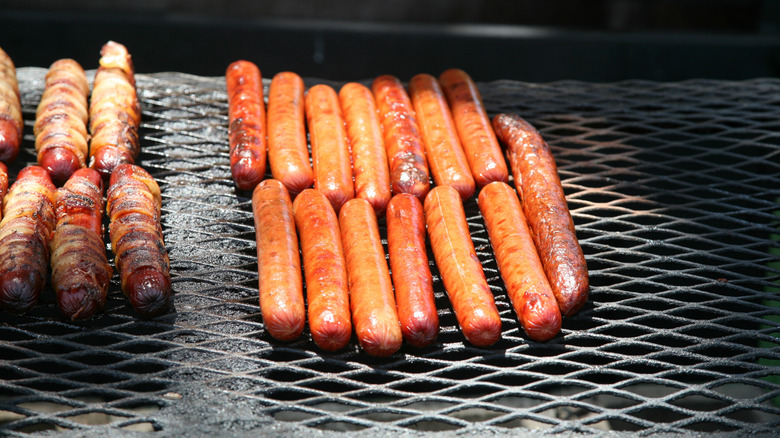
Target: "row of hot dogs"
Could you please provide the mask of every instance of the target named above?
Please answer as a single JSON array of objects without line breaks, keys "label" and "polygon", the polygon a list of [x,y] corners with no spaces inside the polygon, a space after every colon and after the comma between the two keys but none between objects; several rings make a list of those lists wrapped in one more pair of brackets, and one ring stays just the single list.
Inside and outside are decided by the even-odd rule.
[{"label": "row of hot dogs", "polygon": [[[252,62],[238,61],[227,67],[226,78],[229,106],[229,136],[232,176],[239,190],[252,190],[257,243],[261,313],[269,334],[281,340],[295,340],[302,332],[307,318],[313,341],[324,350],[337,350],[345,346],[354,332],[362,348],[371,355],[386,356],[398,350],[404,340],[414,346],[430,345],[440,330],[426,245],[430,245],[443,285],[465,338],[474,345],[490,346],[501,337],[501,320],[470,235],[462,201],[478,193],[478,203],[509,298],[528,337],[544,342],[560,332],[562,316],[572,315],[582,307],[588,296],[588,272],[551,152],[535,128],[514,114],[499,114],[490,121],[473,80],[462,70],[449,69],[437,78],[423,73],[412,78],[407,86],[389,74],[376,78],[369,87],[356,83],[345,84],[339,91],[322,83],[305,90],[301,78],[290,72],[279,73],[271,80],[266,114],[260,71]],[[378,218],[385,215],[389,265],[379,236]],[[508,158],[518,192],[509,186]],[[264,180],[267,158],[272,178]],[[308,131],[311,163],[306,138]]]},{"label": "row of hot dogs", "polygon": [[0,50],[0,198],[2,202],[0,228],[0,307],[15,313],[26,313],[37,303],[51,271],[51,282],[61,312],[70,319],[90,318],[104,306],[113,270],[108,261],[104,242],[103,215],[104,204],[109,218],[109,234],[115,265],[120,274],[121,288],[140,315],[151,316],[167,311],[172,293],[168,259],[160,223],[161,197],[159,186],[145,170],[134,164],[139,152],[140,107],[136,93],[132,60],[125,47],[110,41],[103,48],[91,91],[83,68],[74,60],[62,59],[53,63],[47,73],[33,128],[38,164],[22,168],[9,190],[7,164],[15,159],[21,146],[23,123],[15,67],[6,53]]}]

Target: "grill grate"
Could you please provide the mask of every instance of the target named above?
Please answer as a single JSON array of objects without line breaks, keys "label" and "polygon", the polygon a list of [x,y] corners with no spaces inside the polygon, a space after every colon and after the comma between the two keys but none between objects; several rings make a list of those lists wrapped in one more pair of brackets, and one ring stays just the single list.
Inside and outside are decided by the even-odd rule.
[{"label": "grill grate", "polygon": [[[553,149],[590,271],[592,299],[578,315],[564,320],[561,336],[544,344],[528,340],[519,326],[501,282],[475,199],[465,203],[472,235],[503,320],[503,340],[488,349],[465,345],[434,268],[435,289],[442,327],[438,342],[424,350],[404,346],[398,354],[384,360],[367,356],[352,342],[347,349],[330,355],[317,349],[305,333],[301,340],[285,344],[273,340],[264,330],[257,302],[257,268],[250,196],[233,190],[227,154],[227,102],[222,78],[206,78],[176,73],[159,73],[137,77],[143,111],[141,164],[159,180],[163,196],[163,226],[172,264],[176,312],[150,321],[136,319],[114,280],[105,311],[92,321],[72,323],[60,317],[50,289],[30,315],[1,314],[0,341],[0,434],[18,435],[56,429],[91,436],[119,430],[154,430],[169,434],[203,434],[272,431],[278,435],[370,429],[385,436],[436,431],[518,434],[541,430],[550,434],[595,433],[606,429],[650,435],[655,433],[740,432],[772,434],[780,425],[780,181],[780,80],[768,79],[734,82],[700,80],[672,83],[633,81],[609,84],[571,82],[532,84],[507,81],[479,84],[489,112],[517,111],[538,127]],[[16,165],[33,162],[31,126],[46,70],[24,67],[19,73],[27,126],[24,148]]]}]

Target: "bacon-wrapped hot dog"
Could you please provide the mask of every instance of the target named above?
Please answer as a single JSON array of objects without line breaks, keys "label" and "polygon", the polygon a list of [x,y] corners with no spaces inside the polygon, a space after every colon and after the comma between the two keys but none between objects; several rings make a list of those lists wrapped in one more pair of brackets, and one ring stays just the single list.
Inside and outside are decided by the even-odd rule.
[{"label": "bacon-wrapped hot dog", "polygon": [[161,206],[161,196],[159,187],[151,175],[138,166],[127,163],[123,163],[116,167],[112,174],[107,192],[106,208],[110,219],[109,232],[112,249],[115,255],[115,265],[120,274],[121,288],[136,311],[143,316],[152,317],[167,312],[172,300],[172,293],[169,258],[164,243],[160,220]]},{"label": "bacon-wrapped hot dog", "polygon": [[4,163],[0,162],[0,221],[4,215],[2,213],[4,201],[8,188],[8,174],[7,167]]},{"label": "bacon-wrapped hot dog", "polygon": [[58,306],[64,315],[73,320],[90,318],[104,306],[111,277],[113,272],[107,260],[103,238],[102,213],[103,205],[102,178],[98,172],[90,168],[83,168],[75,171],[62,187],[56,191],[56,226],[51,246],[52,285],[56,294]]},{"label": "bacon-wrapped hot dog", "polygon": [[239,190],[252,190],[264,177],[266,169],[266,152],[265,107],[263,99],[263,90],[261,73],[255,64],[249,61],[239,60],[230,64],[226,71],[226,84],[229,107],[229,133],[230,167],[233,180]]},{"label": "bacon-wrapped hot dog", "polygon": [[533,126],[515,114],[499,114],[493,118],[493,125],[499,140],[507,146],[507,153],[513,173],[516,187],[522,203],[523,209],[548,279],[558,302],[562,315],[567,316],[576,313],[587,300],[589,287],[587,265],[581,248],[577,239],[573,221],[569,211],[555,161],[545,141]]},{"label": "bacon-wrapped hot dog", "polygon": [[16,70],[13,62],[8,54],[0,48],[0,162],[7,163],[11,163],[17,156],[22,139],[23,129],[23,123],[20,96],[16,74]]},{"label": "bacon-wrapped hot dog", "polygon": [[30,166],[21,170],[5,198],[3,219],[0,223],[0,306],[9,311],[16,313],[23,313],[31,309],[38,300],[45,285],[48,272],[49,246],[55,224],[54,201],[56,189],[45,169],[38,166]]},{"label": "bacon-wrapped hot dog", "polygon": [[134,69],[130,54],[122,44],[110,41],[101,48],[100,64],[95,76],[89,111],[89,129],[91,134],[90,147],[90,167],[95,168],[106,182],[115,167],[122,163],[134,164],[140,152],[139,136],[138,132],[141,116],[140,106],[135,86]]},{"label": "bacon-wrapped hot dog", "polygon": [[35,143],[38,164],[49,172],[55,185],[61,185],[78,169],[86,166],[88,150],[88,134],[87,130],[89,85],[84,71],[80,64],[71,59],[61,59],[52,64],[46,76],[46,84],[36,112],[36,119],[34,127]]}]

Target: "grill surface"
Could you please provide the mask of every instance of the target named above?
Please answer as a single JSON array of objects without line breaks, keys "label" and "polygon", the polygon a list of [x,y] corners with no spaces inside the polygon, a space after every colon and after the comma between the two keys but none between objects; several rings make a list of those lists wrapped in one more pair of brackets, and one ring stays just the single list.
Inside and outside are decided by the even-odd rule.
[{"label": "grill surface", "polygon": [[[331,355],[318,350],[305,332],[300,341],[286,344],[272,340],[264,329],[258,307],[255,244],[249,193],[236,193],[230,180],[227,152],[227,106],[223,79],[163,73],[137,76],[143,111],[141,164],[157,178],[163,193],[163,228],[171,259],[176,312],[147,322],[136,318],[114,280],[105,311],[92,321],[72,323],[61,318],[50,289],[30,315],[0,314],[0,435],[63,429],[74,435],[94,436],[125,430],[154,430],[170,436],[272,433],[283,436],[332,434],[369,428],[381,435],[416,435],[433,430],[455,435],[471,432],[495,436],[543,431],[549,434],[589,434],[607,429],[648,435],[660,433],[737,432],[769,435],[780,426],[780,298],[780,80],[592,83],[572,82],[532,84],[507,81],[479,84],[489,112],[516,111],[538,127],[553,149],[590,271],[591,300],[578,315],[565,319],[561,335],[544,344],[528,340],[519,326],[501,282],[475,200],[465,203],[472,235],[503,319],[503,339],[490,349],[465,344],[434,268],[436,294],[442,327],[438,342],[425,350],[407,347],[388,359],[372,358],[358,350],[354,340],[347,349]],[[33,162],[31,124],[42,89],[44,68],[19,69],[26,121],[25,145],[11,176],[24,164]]]}]

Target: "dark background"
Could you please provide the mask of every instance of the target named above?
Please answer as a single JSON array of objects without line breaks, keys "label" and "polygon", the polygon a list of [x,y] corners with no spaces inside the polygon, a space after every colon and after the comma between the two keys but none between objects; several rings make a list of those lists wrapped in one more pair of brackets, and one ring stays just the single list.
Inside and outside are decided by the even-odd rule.
[{"label": "dark background", "polygon": [[671,81],[693,78],[736,79],[780,76],[780,0],[590,0],[446,1],[442,0],[330,1],[300,0],[257,1],[157,0],[0,0],[0,46],[12,57],[17,67],[30,66],[48,67],[54,60],[70,56],[88,69],[96,67],[101,45],[110,39],[124,43],[132,53],[138,72],[178,71],[207,76],[222,75],[227,64],[241,57],[257,63],[266,78],[287,69],[305,76],[337,80],[364,80],[387,72],[406,80],[420,72],[436,74],[449,67],[465,68],[478,82],[500,79],[541,82],[569,79],[604,82],[631,79]]}]

